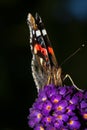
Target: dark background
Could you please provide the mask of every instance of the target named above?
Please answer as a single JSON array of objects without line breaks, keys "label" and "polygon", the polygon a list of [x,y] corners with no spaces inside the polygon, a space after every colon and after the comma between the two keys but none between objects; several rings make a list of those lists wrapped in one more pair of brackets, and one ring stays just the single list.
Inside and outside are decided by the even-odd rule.
[{"label": "dark background", "polygon": [[[34,101],[37,96],[37,92],[35,86],[32,76],[31,71],[31,54],[29,44],[29,32],[27,24],[27,15],[30,11],[34,16],[37,11],[41,16],[44,22],[54,49],[55,51],[56,56],[60,64],[71,54],[78,48],[79,48],[81,44],[87,41],[87,1],[85,0],[52,0],[54,1],[46,0],[43,1],[39,0],[24,0],[26,1],[20,0],[0,0],[0,30],[1,32],[0,37],[1,35],[0,42],[0,130],[12,130],[21,129],[23,128],[25,130],[30,129],[27,124],[27,117],[29,113],[28,110],[32,105]],[[65,73],[69,73],[79,88],[86,89],[87,87],[87,47],[86,47],[82,50],[72,58],[63,65],[62,66],[63,70]]]}]

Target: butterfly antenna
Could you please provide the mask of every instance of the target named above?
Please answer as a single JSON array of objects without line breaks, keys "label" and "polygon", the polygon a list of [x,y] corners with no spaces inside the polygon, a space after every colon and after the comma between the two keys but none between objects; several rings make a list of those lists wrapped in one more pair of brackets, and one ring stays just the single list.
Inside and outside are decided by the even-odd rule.
[{"label": "butterfly antenna", "polygon": [[86,43],[84,43],[76,50],[68,57],[61,63],[61,66],[64,64],[75,55],[84,48],[87,44],[87,41],[85,41]]}]

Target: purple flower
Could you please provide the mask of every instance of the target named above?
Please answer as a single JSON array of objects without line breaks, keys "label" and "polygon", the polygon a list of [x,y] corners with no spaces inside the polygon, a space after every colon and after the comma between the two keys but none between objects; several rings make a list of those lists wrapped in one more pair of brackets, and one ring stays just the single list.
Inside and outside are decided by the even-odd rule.
[{"label": "purple flower", "polygon": [[78,117],[73,117],[69,119],[68,124],[71,129],[71,130],[76,129],[80,129],[81,124],[80,123],[77,118]]},{"label": "purple flower", "polygon": [[66,91],[67,91],[66,88],[66,87],[61,88],[60,86],[59,94],[64,95],[65,95]]},{"label": "purple flower", "polygon": [[85,99],[87,99],[87,93],[86,91],[84,95]]},{"label": "purple flower", "polygon": [[52,105],[50,101],[48,101],[48,100],[44,102],[42,110],[43,115],[48,115],[52,109]]},{"label": "purple flower", "polygon": [[63,121],[61,120],[56,120],[54,123],[54,127],[57,129],[61,129],[59,128],[63,127]]},{"label": "purple flower", "polygon": [[61,100],[58,104],[54,105],[55,112],[56,111],[60,113],[64,113],[66,110],[66,108],[68,104],[66,100]]},{"label": "purple flower", "polygon": [[58,114],[56,118],[58,121],[66,121],[64,122],[68,121],[69,116],[66,114],[60,114],[62,115]]},{"label": "purple flower", "polygon": [[39,124],[35,126],[34,130],[45,130],[42,124]]},{"label": "purple flower", "polygon": [[55,85],[47,85],[49,86],[45,86],[44,89],[47,96],[49,98],[57,93],[56,89],[55,87],[55,90],[53,86]]},{"label": "purple flower", "polygon": [[52,116],[45,116],[44,118],[43,116],[42,123],[44,125],[49,126],[51,124],[52,120]]},{"label": "purple flower", "polygon": [[87,112],[82,112],[82,117],[85,119],[83,120],[87,120]]},{"label": "purple flower", "polygon": [[80,104],[81,109],[86,108],[87,108],[87,101],[82,101]]},{"label": "purple flower", "polygon": [[37,99],[36,99],[34,104],[33,104],[32,108],[30,108],[29,112],[28,121],[28,125],[35,130],[75,130],[86,130],[87,128],[87,91],[84,91],[82,92],[76,89],[72,86],[56,87],[55,86],[51,84],[51,85],[44,86],[43,89],[42,89],[39,91]]},{"label": "purple flower", "polygon": [[61,100],[62,96],[58,94],[54,94],[56,95],[53,95],[50,99],[53,104],[56,104]]},{"label": "purple flower", "polygon": [[39,96],[38,100],[41,101],[46,101],[47,97],[45,92],[41,90],[40,89],[39,95],[37,96]]},{"label": "purple flower", "polygon": [[79,99],[75,94],[70,101],[69,100],[70,104],[75,104],[75,106],[78,102]]},{"label": "purple flower", "polygon": [[47,125],[46,130],[55,130],[57,129],[53,126],[48,126]]},{"label": "purple flower", "polygon": [[76,107],[75,106],[74,104],[70,104],[66,109],[67,111],[65,112],[69,115],[75,115],[74,111]]},{"label": "purple flower", "polygon": [[34,103],[33,106],[34,111],[35,109],[40,110],[42,110],[43,106],[43,104],[45,103],[41,102],[38,101]]}]

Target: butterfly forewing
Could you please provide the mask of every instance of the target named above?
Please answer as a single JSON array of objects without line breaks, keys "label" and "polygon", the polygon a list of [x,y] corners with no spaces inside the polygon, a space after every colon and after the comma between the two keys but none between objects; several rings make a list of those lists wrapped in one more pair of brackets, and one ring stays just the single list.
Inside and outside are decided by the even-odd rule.
[{"label": "butterfly forewing", "polygon": [[55,56],[52,46],[50,41],[46,30],[43,23],[41,18],[38,13],[36,13],[35,18],[35,20],[40,31],[41,31],[43,38],[45,42],[45,44],[48,54],[50,62],[50,65],[53,66],[58,67],[58,64],[56,59]]},{"label": "butterfly forewing", "polygon": [[44,25],[41,18],[37,13],[35,17],[35,19],[30,13],[28,16],[28,23],[30,31],[30,43],[32,54],[32,61],[31,65],[32,63],[31,69],[32,67],[32,74],[38,90],[44,86],[45,85],[51,83],[58,84],[62,84],[61,75],[61,68],[59,68],[55,57],[54,52],[49,39],[47,33],[46,28],[45,30]]}]

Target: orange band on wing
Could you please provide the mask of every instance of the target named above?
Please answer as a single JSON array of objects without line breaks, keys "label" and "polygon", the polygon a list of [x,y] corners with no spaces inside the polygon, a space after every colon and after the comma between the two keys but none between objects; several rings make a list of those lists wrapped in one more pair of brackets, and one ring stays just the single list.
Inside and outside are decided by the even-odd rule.
[{"label": "orange band on wing", "polygon": [[48,47],[48,51],[51,55],[52,54],[54,53],[52,48],[50,47]]},{"label": "orange band on wing", "polygon": [[34,49],[37,49],[35,50],[40,51],[41,50],[41,46],[39,44],[35,44]]},{"label": "orange band on wing", "polygon": [[42,55],[47,56],[47,52],[46,48],[41,47],[41,45],[37,44],[35,44],[34,48],[34,52],[36,55],[38,51],[42,53],[40,54],[44,54]]}]

